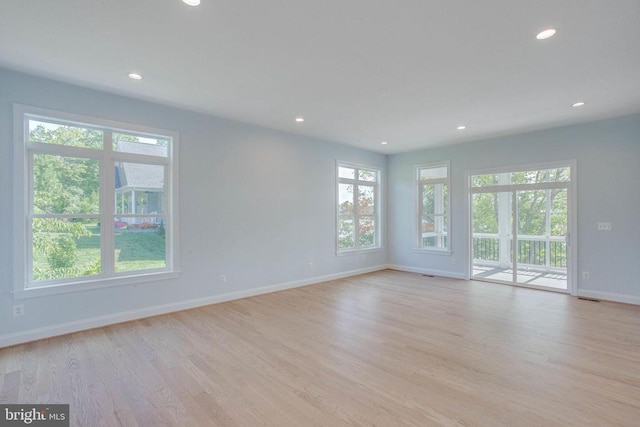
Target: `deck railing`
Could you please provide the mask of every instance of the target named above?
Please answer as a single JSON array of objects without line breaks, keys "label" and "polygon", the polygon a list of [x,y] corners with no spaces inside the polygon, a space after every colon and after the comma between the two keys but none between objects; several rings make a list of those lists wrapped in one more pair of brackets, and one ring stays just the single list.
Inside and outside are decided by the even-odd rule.
[{"label": "deck railing", "polygon": [[[567,250],[564,236],[547,237],[545,236],[519,236],[518,240],[517,255],[517,261],[519,265],[542,267],[550,269],[565,269],[567,265]],[[497,234],[481,233],[474,233],[472,245],[474,262],[494,265],[501,262],[501,245],[500,238]],[[513,263],[513,241],[512,236],[502,237],[507,241],[508,253],[508,262]]]}]

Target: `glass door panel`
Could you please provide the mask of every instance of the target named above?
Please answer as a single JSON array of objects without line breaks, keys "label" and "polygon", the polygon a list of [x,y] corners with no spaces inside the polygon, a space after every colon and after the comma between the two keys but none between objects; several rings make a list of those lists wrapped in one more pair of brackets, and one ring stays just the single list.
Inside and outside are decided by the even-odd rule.
[{"label": "glass door panel", "polygon": [[[567,202],[568,190],[564,188],[498,192],[476,193],[472,194],[472,278],[500,282],[514,283],[568,291],[567,253],[568,213]],[[515,244],[513,237],[515,231]]]},{"label": "glass door panel", "polygon": [[490,193],[477,193],[472,195],[472,274],[473,278],[495,281],[508,282],[513,282],[514,276],[512,250],[512,192],[492,192]]},{"label": "glass door panel", "polygon": [[542,190],[515,191],[516,197],[517,210],[516,266],[514,278],[514,282],[529,285],[567,290],[566,247],[565,237],[567,230],[567,189],[542,189]]}]

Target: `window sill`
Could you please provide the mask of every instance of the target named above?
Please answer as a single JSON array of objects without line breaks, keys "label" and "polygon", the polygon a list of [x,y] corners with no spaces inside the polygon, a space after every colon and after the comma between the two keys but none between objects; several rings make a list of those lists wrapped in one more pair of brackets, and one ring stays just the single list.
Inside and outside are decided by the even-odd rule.
[{"label": "window sill", "polygon": [[439,255],[448,256],[452,255],[452,251],[449,249],[435,249],[417,248],[413,248],[413,252],[417,253],[428,254]]},{"label": "window sill", "polygon": [[358,249],[354,249],[338,251],[336,252],[336,256],[346,256],[353,255],[371,253],[384,251],[382,247],[373,247],[375,248]]},{"label": "window sill", "polygon": [[140,283],[165,280],[177,278],[180,272],[176,271],[169,272],[164,271],[122,276],[84,280],[76,282],[64,284],[57,284],[45,286],[26,288],[22,290],[14,291],[13,295],[16,300],[43,296],[100,289],[111,287],[127,285],[134,285]]}]

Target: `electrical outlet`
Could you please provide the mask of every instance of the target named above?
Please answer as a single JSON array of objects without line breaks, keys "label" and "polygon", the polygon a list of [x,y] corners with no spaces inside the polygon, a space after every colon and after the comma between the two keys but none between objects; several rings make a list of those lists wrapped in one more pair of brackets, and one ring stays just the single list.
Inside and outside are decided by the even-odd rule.
[{"label": "electrical outlet", "polygon": [[451,264],[454,265],[458,262],[457,261],[456,258],[451,258]]},{"label": "electrical outlet", "polygon": [[582,279],[585,280],[589,280],[590,278],[590,272],[586,271],[583,271],[582,274]]},{"label": "electrical outlet", "polygon": [[227,282],[227,276],[225,274],[221,274],[219,277],[219,283],[223,284]]},{"label": "electrical outlet", "polygon": [[20,305],[14,305],[13,308],[13,316],[16,317],[24,315],[24,305],[22,304],[18,304]]},{"label": "electrical outlet", "polygon": [[598,230],[601,231],[611,231],[612,229],[612,224],[607,222],[600,222],[602,223],[598,223]]},{"label": "electrical outlet", "polygon": [[308,265],[309,270],[313,270],[314,268],[314,264],[313,262],[309,262]]}]

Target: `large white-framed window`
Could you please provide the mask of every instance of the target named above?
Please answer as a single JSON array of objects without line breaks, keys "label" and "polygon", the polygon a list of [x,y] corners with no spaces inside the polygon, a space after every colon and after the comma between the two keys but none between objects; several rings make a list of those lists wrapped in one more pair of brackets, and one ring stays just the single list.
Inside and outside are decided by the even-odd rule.
[{"label": "large white-framed window", "polygon": [[449,190],[450,186],[450,161],[422,165],[416,166],[417,212],[417,249],[425,251],[450,252],[450,216],[449,212],[450,200]]},{"label": "large white-framed window", "polygon": [[112,285],[118,285],[177,276],[178,267],[177,252],[177,133],[168,131],[15,104],[15,148],[14,152],[16,183],[15,195],[16,217],[15,238],[16,256],[15,273],[16,277],[15,292],[16,297],[49,294]]},{"label": "large white-framed window", "polygon": [[368,250],[375,250],[381,248],[380,225],[380,194],[381,172],[378,168],[341,162],[337,162],[337,254],[355,253]]}]

